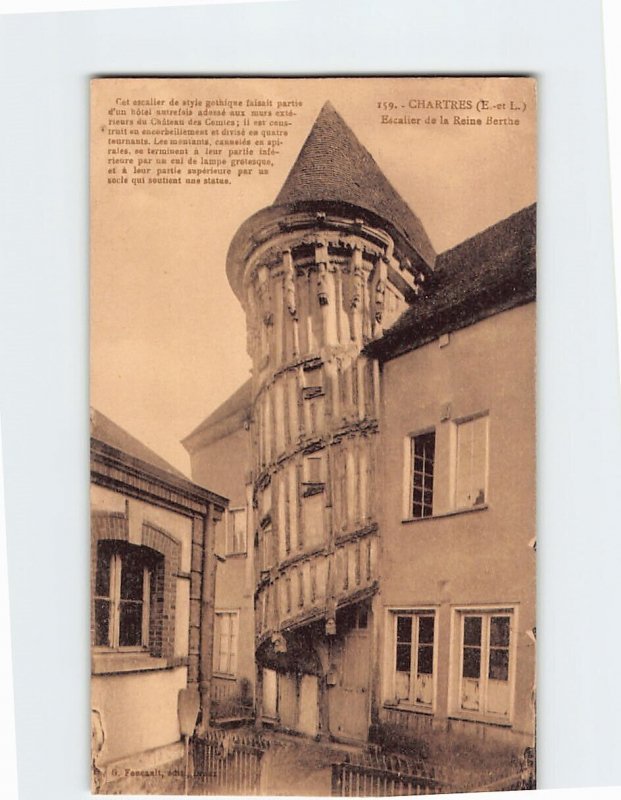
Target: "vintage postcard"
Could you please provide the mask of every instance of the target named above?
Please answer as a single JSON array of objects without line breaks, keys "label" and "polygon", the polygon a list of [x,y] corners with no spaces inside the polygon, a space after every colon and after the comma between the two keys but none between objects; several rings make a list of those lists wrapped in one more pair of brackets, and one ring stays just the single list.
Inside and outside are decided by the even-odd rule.
[{"label": "vintage postcard", "polygon": [[536,82],[530,78],[349,78],[96,79],[91,84],[91,499],[92,792],[99,793],[379,796],[535,788],[535,500]]}]

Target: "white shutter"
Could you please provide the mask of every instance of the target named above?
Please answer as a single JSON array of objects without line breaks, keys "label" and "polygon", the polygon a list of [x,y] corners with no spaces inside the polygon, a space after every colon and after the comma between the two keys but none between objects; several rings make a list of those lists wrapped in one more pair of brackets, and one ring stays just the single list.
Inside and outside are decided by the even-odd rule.
[{"label": "white shutter", "polygon": [[487,415],[458,424],[457,429],[457,454],[455,492],[455,508],[469,508],[484,504],[487,500],[487,491],[486,487],[487,477],[488,421]]}]

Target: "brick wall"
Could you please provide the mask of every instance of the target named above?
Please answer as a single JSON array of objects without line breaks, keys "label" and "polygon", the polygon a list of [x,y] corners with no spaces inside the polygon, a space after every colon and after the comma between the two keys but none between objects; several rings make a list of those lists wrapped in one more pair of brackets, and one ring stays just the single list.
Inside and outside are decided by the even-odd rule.
[{"label": "brick wall", "polygon": [[[149,651],[153,656],[170,658],[174,657],[176,604],[176,581],[180,566],[181,544],[165,531],[149,523],[143,523],[141,547],[144,548],[145,559],[152,567],[149,634]],[[91,565],[91,584],[94,588],[97,559],[97,548],[100,541],[111,541],[128,542],[128,517],[121,513],[96,511],[92,513]],[[94,607],[91,607],[91,642],[95,641],[94,618]]]}]

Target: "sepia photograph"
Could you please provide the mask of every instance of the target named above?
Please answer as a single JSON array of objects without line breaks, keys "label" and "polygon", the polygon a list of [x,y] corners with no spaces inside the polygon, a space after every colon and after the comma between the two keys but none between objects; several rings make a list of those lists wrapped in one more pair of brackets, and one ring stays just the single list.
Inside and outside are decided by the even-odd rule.
[{"label": "sepia photograph", "polygon": [[365,797],[531,789],[536,787],[536,246],[537,118],[536,80],[529,77],[454,77],[98,78],[91,82],[90,238],[91,789],[94,794],[261,795]]}]

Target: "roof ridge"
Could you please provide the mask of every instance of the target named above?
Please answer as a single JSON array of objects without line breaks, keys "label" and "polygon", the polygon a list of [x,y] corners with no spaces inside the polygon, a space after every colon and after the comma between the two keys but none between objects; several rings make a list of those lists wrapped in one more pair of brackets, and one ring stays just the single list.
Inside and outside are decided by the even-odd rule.
[{"label": "roof ridge", "polygon": [[447,332],[459,330],[495,314],[534,300],[536,296],[536,204],[532,204],[513,213],[438,256],[438,267],[427,289],[393,324],[380,338],[369,343],[365,348],[366,354],[386,361],[419,347]]},{"label": "roof ridge", "polygon": [[498,230],[509,225],[512,220],[524,216],[528,213],[536,213],[537,202],[534,202],[521,208],[505,217],[490,224],[479,232],[475,233],[458,243],[443,251],[437,255],[438,263],[440,265],[444,257],[462,247],[465,247],[477,240],[481,241],[481,238],[491,234],[494,230]]},{"label": "roof ridge", "polygon": [[143,462],[150,465],[166,471],[190,481],[189,477],[156,452],[96,408],[90,407],[90,436]]}]

